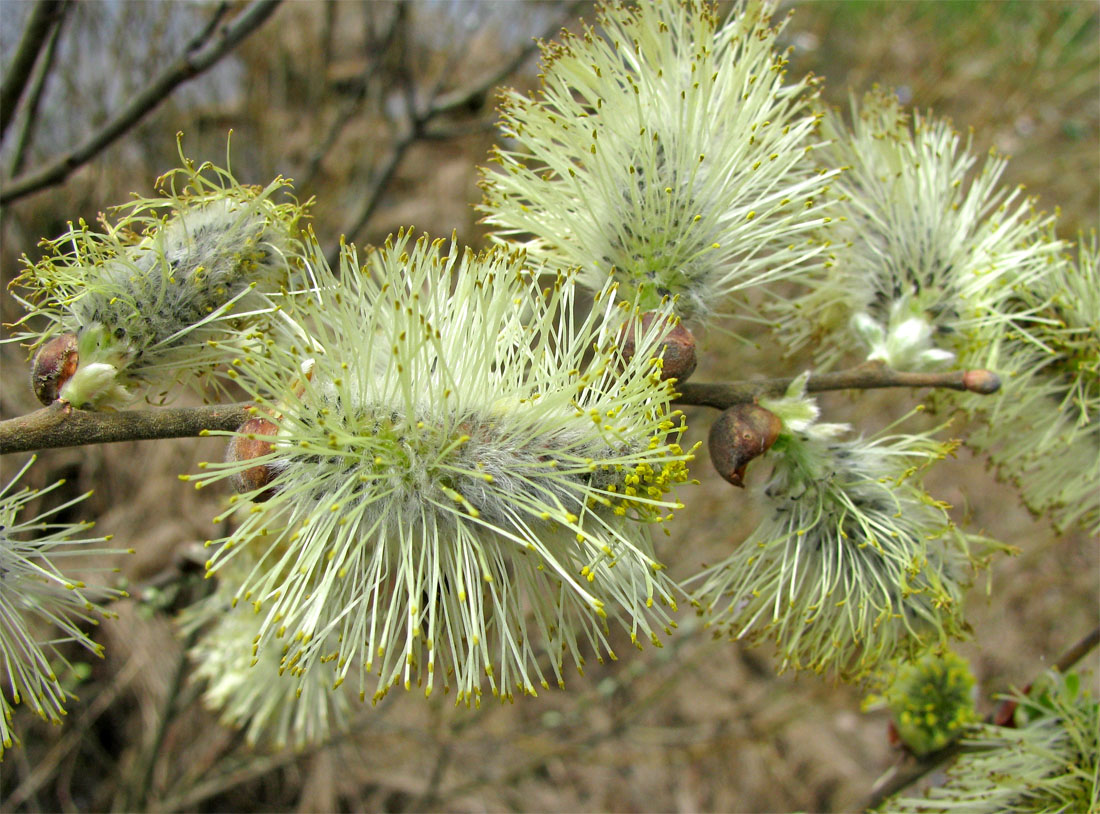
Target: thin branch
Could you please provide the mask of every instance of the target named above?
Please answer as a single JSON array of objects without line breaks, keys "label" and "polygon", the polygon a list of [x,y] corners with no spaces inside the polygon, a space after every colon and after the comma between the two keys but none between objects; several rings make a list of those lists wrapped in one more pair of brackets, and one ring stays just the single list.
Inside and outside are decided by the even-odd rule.
[{"label": "thin branch", "polygon": [[[1096,628],[1063,654],[1053,666],[1053,670],[1063,674],[1100,643],[1100,628]],[[1010,698],[1003,701],[993,713],[991,722],[997,725],[1009,725],[1013,719],[1018,702]],[[1031,692],[1032,684],[1028,684],[1023,691],[1025,695]]]},{"label": "thin branch", "polygon": [[[32,413],[0,422],[0,455],[48,448],[128,441],[201,436],[207,431],[233,431],[252,416],[246,403],[177,408],[160,408],[114,412],[97,412],[75,409],[68,402],[60,401]],[[1000,384],[995,375],[985,371],[958,371],[940,374],[896,372],[876,362],[843,371],[810,377],[806,388],[811,392],[847,389],[866,389],[892,387],[936,387],[987,393],[995,391]],[[759,397],[783,393],[794,379],[782,378],[725,383],[686,383],[678,386],[681,392],[676,401],[680,404],[711,406],[720,409],[742,403],[750,403]]]},{"label": "thin branch", "polygon": [[530,55],[539,48],[541,40],[551,36],[559,31],[565,22],[589,4],[585,2],[571,2],[565,8],[564,14],[544,29],[540,36],[533,39],[513,55],[512,59],[470,86],[440,95],[433,99],[428,112],[432,118],[455,109],[467,106],[474,100],[485,95],[502,81],[521,67]]},{"label": "thin branch", "polygon": [[[806,392],[820,392],[847,389],[876,389],[897,387],[950,389],[985,394],[995,393],[1000,387],[1000,380],[995,374],[983,370],[953,371],[942,373],[929,373],[894,371],[880,362],[869,362],[847,370],[815,375],[807,379]],[[678,385],[677,403],[723,409],[739,404],[751,403],[760,397],[782,395],[795,379],[790,377],[727,383],[704,383],[686,382]]]},{"label": "thin branch", "polygon": [[203,28],[191,41],[186,50],[188,52],[195,50],[214,34],[217,27],[230,9],[230,2],[227,0],[223,0],[215,9],[207,23]]},{"label": "thin branch", "polygon": [[[954,758],[963,751],[962,742],[957,740],[944,748],[919,758],[907,752],[875,784],[862,810],[875,810],[893,796],[919,780],[942,764]],[[1052,667],[1060,673],[1065,673],[1100,643],[1100,628],[1095,628],[1060,656]],[[999,706],[996,711],[987,716],[985,723],[997,723],[1005,712]],[[1025,695],[1030,689],[1030,684],[1024,689]]]},{"label": "thin branch", "polygon": [[[518,69],[538,48],[539,38],[534,38],[506,61],[480,79],[463,88],[433,96],[423,110],[416,111],[414,105],[410,105],[412,114],[403,134],[391,147],[379,170],[372,177],[359,209],[343,233],[347,241],[354,242],[378,206],[385,190],[409,148],[425,137],[427,125],[444,114],[465,107],[482,98],[493,88]],[[566,19],[574,13],[579,4],[568,5],[566,14],[544,30],[542,37],[550,36],[558,30]],[[341,247],[337,244],[325,254],[330,265],[336,265]]]},{"label": "thin branch", "polygon": [[1100,643],[1100,627],[1096,627],[1062,655],[1052,668],[1061,673],[1065,673],[1072,668],[1093,649]]},{"label": "thin branch", "polygon": [[[874,389],[898,387],[920,388],[925,387],[951,389],[986,394],[995,393],[1000,387],[999,377],[987,371],[977,370],[936,373],[902,372],[892,370],[880,362],[869,362],[847,370],[810,376],[806,388],[808,393],[847,389]],[[785,392],[795,378],[773,378],[729,383],[703,383],[687,382],[676,385],[679,392],[676,400],[679,404],[711,407],[722,410],[737,404],[751,403],[763,396],[777,396]]]},{"label": "thin branch", "polygon": [[425,142],[451,141],[474,135],[492,132],[495,128],[495,124],[487,120],[477,120],[461,123],[450,126],[440,125],[427,130],[420,134],[420,139]]},{"label": "thin branch", "polygon": [[22,804],[34,795],[54,777],[60,765],[71,761],[70,754],[85,742],[88,732],[95,723],[128,689],[137,676],[147,670],[147,666],[136,655],[132,655],[123,667],[106,682],[96,696],[81,712],[77,720],[69,725],[66,732],[49,750],[44,756],[38,759],[33,769],[10,794],[6,802],[8,810],[14,811],[19,810]]},{"label": "thin branch", "polygon": [[251,417],[248,404],[211,405],[202,407],[164,408],[110,412],[96,412],[74,409],[68,402],[59,401],[49,406],[23,416],[0,422],[0,454],[24,452],[40,449],[139,440],[149,440],[201,436],[207,431],[233,431]]},{"label": "thin branch", "polygon": [[176,87],[206,71],[234,49],[239,43],[260,26],[274,13],[281,0],[255,0],[246,9],[211,36],[206,28],[202,33],[208,36],[193,38],[186,49],[106,123],[76,147],[44,165],[25,172],[6,184],[0,192],[0,204],[6,204],[61,182],[123,135],[170,96]]},{"label": "thin branch", "polygon": [[[348,242],[353,242],[370,218],[381,201],[382,195],[392,179],[406,152],[417,139],[412,132],[408,132],[393,143],[381,167],[372,176],[367,186],[367,192],[362,202],[361,208],[344,233]],[[329,265],[335,267],[338,263],[342,245],[338,243],[327,252],[326,259]]]},{"label": "thin branch", "polygon": [[146,809],[152,790],[155,770],[167,736],[169,726],[183,707],[178,701],[183,688],[189,662],[189,652],[198,640],[202,629],[196,628],[189,633],[182,645],[158,721],[152,742],[141,760],[141,769],[135,785],[131,789],[130,798],[123,807],[134,811]]},{"label": "thin branch", "polygon": [[316,140],[317,146],[309,158],[305,170],[300,179],[302,189],[308,189],[313,183],[319,173],[322,162],[334,146],[339,138],[366,101],[372,78],[376,75],[383,58],[390,50],[396,34],[401,16],[401,6],[397,6],[391,15],[384,33],[381,37],[376,37],[369,23],[366,27],[367,54],[365,67],[355,83],[350,96],[337,112],[325,135]]},{"label": "thin branch", "polygon": [[31,11],[25,28],[17,46],[16,52],[0,86],[0,138],[2,138],[13,118],[38,58],[48,39],[59,23],[65,4],[64,0],[39,0]]},{"label": "thin branch", "polygon": [[26,152],[30,145],[38,119],[43,93],[54,64],[58,43],[67,11],[70,6],[66,5],[60,9],[56,25],[51,28],[41,56],[36,65],[28,93],[23,120],[20,126],[13,151],[8,174],[13,176],[22,170]]}]

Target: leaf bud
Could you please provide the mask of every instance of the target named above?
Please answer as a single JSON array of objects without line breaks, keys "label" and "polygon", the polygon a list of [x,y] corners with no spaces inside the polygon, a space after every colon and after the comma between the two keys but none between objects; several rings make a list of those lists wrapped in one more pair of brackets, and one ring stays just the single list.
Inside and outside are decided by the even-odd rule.
[{"label": "leaf bud", "polygon": [[31,381],[33,390],[39,401],[45,405],[50,405],[60,397],[60,393],[65,384],[76,372],[79,361],[76,334],[66,333],[53,338],[39,349],[33,360]]},{"label": "leaf bud", "polygon": [[[256,436],[275,436],[278,430],[277,425],[265,418],[250,418],[237,429],[238,434],[230,439],[226,454],[226,462],[236,462],[254,459],[270,454],[275,448],[274,443]],[[268,486],[278,474],[278,468],[270,461],[234,473],[231,479],[234,489],[240,494],[247,494]],[[277,490],[273,488],[268,488],[252,497],[252,501],[257,503],[264,502],[273,497]]]},{"label": "leaf bud", "polygon": [[[676,321],[675,325],[668,324],[660,343],[661,347],[658,354],[663,363],[661,375],[662,380],[674,379],[684,381],[692,374],[697,364],[694,335],[681,323]],[[621,352],[624,358],[629,359],[635,355],[637,337],[649,331],[655,319],[662,318],[657,312],[648,312],[641,315],[639,322],[624,328],[620,344]]]},{"label": "leaf bud", "polygon": [[765,452],[773,445],[782,429],[782,422],[775,414],[756,404],[738,404],[726,409],[710,428],[708,443],[712,464],[721,476],[735,486],[744,487],[743,479],[749,462]]}]

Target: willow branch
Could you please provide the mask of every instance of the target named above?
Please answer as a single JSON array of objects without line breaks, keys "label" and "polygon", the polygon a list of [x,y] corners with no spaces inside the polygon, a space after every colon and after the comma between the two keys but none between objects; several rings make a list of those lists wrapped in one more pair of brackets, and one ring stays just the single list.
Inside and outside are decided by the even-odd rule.
[{"label": "willow branch", "polygon": [[[98,412],[75,409],[65,401],[59,402],[23,416],[0,422],[0,455],[51,448],[116,442],[201,436],[206,431],[233,431],[252,416],[247,403],[176,408],[159,408],[113,412]],[[1000,384],[996,376],[986,371],[961,371],[939,374],[895,372],[877,363],[869,363],[850,370],[810,377],[806,387],[811,392],[845,389],[863,389],[893,387],[939,387],[987,393],[994,392]],[[783,378],[727,383],[684,383],[676,403],[724,408],[736,404],[753,402],[757,397],[782,394],[794,379]],[[976,380],[983,389],[975,389]]]},{"label": "willow branch", "polygon": [[110,412],[97,412],[74,409],[68,402],[58,401],[51,405],[26,415],[0,422],[0,454],[23,452],[51,448],[140,440],[149,440],[200,436],[206,431],[233,431],[251,417],[248,404],[211,405],[198,407],[164,408]]},{"label": "willow branch", "polygon": [[282,0],[255,0],[230,22],[208,37],[192,40],[180,55],[142,89],[115,115],[79,145],[42,166],[28,170],[6,184],[0,194],[0,204],[6,204],[61,182],[71,174],[105,149],[169,97],[176,87],[206,71],[234,49],[238,44],[267,20]]},{"label": "willow branch", "polygon": [[[876,782],[863,810],[874,810],[890,798],[962,752],[962,742],[957,740],[948,746],[919,758],[907,752]],[[1060,673],[1066,673],[1100,643],[1100,628],[1096,628],[1089,633],[1062,654],[1052,667]],[[1011,711],[1006,715],[1006,705],[1001,705],[985,719],[985,723],[1003,725],[1011,720]],[[1032,685],[1028,684],[1024,691],[1026,695]],[[1010,701],[1012,711],[1016,704]]]},{"label": "willow branch", "polygon": [[[397,34],[403,6],[397,6],[391,15],[387,26],[381,37],[375,37],[372,26],[367,26],[366,64],[351,90],[349,98],[338,110],[332,122],[323,136],[314,140],[317,146],[309,157],[304,173],[295,176],[300,182],[300,189],[305,190],[312,186],[320,171],[322,162],[331,151],[339,138],[352,121],[366,101],[371,80],[378,72],[384,56],[389,52]],[[326,6],[326,26],[329,19],[329,10],[336,6]],[[325,58],[329,60],[329,53],[325,51]]]},{"label": "willow branch", "polygon": [[0,138],[5,133],[12,120],[32,72],[41,52],[59,23],[65,4],[62,0],[39,0],[32,10],[11,62],[6,71],[0,90]]},{"label": "willow branch", "polygon": [[[921,388],[939,388],[987,394],[995,393],[1000,387],[1000,380],[994,373],[982,370],[952,371],[941,373],[928,373],[895,371],[875,360],[847,370],[814,375],[807,381],[806,392],[818,392],[848,389],[874,389],[900,387]],[[687,382],[677,385],[677,403],[684,405],[707,406],[722,410],[738,404],[751,403],[761,397],[782,395],[795,379],[788,377],[725,383],[705,383]]]}]

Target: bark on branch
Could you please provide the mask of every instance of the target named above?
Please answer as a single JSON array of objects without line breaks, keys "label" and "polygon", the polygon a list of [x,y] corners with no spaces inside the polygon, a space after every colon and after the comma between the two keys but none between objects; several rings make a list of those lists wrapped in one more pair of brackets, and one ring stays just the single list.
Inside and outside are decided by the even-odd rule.
[{"label": "bark on branch", "polygon": [[[66,402],[59,401],[50,406],[26,415],[0,422],[0,455],[48,448],[128,441],[200,436],[206,430],[233,431],[251,416],[248,403],[176,408],[158,408],[112,412],[97,412],[75,409]],[[806,386],[810,392],[891,387],[939,387],[978,392],[994,392],[999,385],[996,376],[986,371],[961,371],[939,374],[910,373],[893,371],[878,363],[869,363],[849,370],[812,376]],[[794,379],[780,378],[728,383],[686,383],[679,386],[681,393],[676,400],[680,405],[701,405],[724,409],[735,404],[750,403],[759,397],[782,394]],[[984,389],[975,389],[976,380]]]},{"label": "bark on branch", "polygon": [[[982,370],[952,371],[941,373],[926,373],[894,371],[880,362],[869,362],[847,370],[813,375],[807,382],[807,392],[820,392],[845,389],[874,389],[898,387],[951,389],[991,395],[1000,388],[999,378],[991,372]],[[679,404],[707,406],[722,410],[734,405],[753,402],[760,397],[782,395],[795,378],[773,378],[729,383],[707,383],[687,382],[676,385],[680,394],[676,400]]]},{"label": "bark on branch", "polygon": [[67,402],[58,401],[49,406],[23,416],[0,422],[0,454],[23,452],[51,448],[139,440],[148,440],[199,436],[208,430],[234,431],[250,417],[248,404],[213,405],[200,407],[160,408],[111,412],[97,412],[75,409]]}]

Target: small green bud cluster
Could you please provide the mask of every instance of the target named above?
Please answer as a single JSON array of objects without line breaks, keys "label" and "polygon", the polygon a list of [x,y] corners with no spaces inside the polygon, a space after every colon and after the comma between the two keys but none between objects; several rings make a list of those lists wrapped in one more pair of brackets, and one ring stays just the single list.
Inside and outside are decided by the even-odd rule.
[{"label": "small green bud cluster", "polygon": [[1081,688],[1077,674],[1063,675],[1051,672],[1028,693],[1011,696],[1018,705],[1015,726],[981,725],[972,728],[963,739],[960,755],[947,771],[947,781],[941,786],[932,787],[924,798],[896,798],[889,801],[887,810],[901,814],[921,812],[965,812],[969,814],[1031,814],[1035,812],[1092,812],[1100,810],[1100,704]]},{"label": "small green bud cluster", "polygon": [[[951,650],[933,649],[914,661],[899,663],[882,692],[882,700],[890,711],[898,739],[915,755],[922,756],[943,748],[954,741],[970,727],[980,721],[975,704],[975,680],[967,662]],[[876,704],[878,699],[873,696],[868,699],[868,705]]]}]

